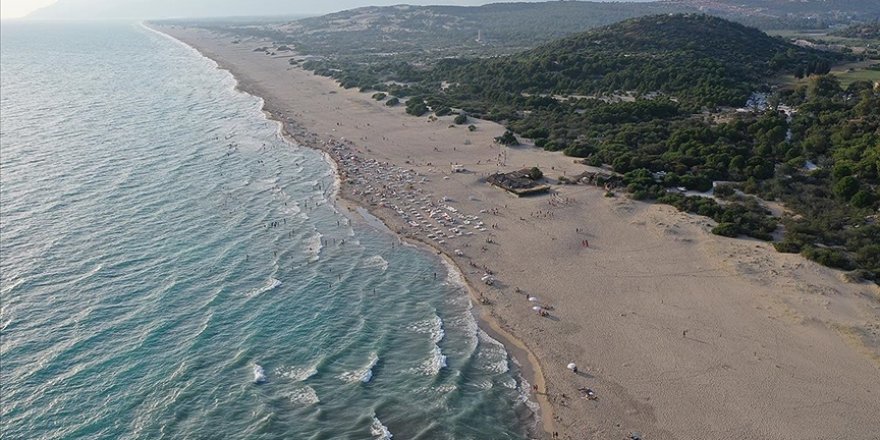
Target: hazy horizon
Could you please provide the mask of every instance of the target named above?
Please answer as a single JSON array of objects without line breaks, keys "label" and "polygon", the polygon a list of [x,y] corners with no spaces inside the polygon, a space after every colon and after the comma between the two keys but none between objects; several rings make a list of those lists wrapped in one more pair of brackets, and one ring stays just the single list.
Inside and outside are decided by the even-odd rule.
[{"label": "hazy horizon", "polygon": [[[232,17],[242,16],[303,15],[317,15],[366,6],[417,5],[443,5],[476,6],[499,2],[480,0],[414,0],[410,1],[392,0],[345,0],[330,2],[321,2],[313,0],[258,0],[254,1],[236,0],[213,1],[209,0],[191,0],[184,3],[170,0],[160,0],[145,2],[138,0],[41,0],[7,0],[4,4],[0,16],[4,19],[22,18],[27,19],[41,18],[52,19],[107,19],[118,18],[143,19]],[[646,2],[654,0],[618,0],[622,2]],[[535,0],[520,0],[524,2],[538,2]]]}]

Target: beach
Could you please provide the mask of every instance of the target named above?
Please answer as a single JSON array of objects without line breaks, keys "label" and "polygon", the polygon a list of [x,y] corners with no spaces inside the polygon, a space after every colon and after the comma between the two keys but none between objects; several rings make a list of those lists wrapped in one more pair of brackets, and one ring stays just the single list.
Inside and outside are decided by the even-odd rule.
[{"label": "beach", "polygon": [[[317,76],[289,64],[289,55],[271,56],[253,49],[272,44],[189,28],[150,26],[191,46],[234,75],[241,90],[264,99],[264,109],[297,143],[325,151],[338,168],[340,205],[355,217],[360,206],[405,240],[430,246],[462,272],[485,330],[505,344],[535,388],[545,437],[605,439],[625,438],[635,431],[650,439],[811,439],[830,438],[875,439],[880,427],[880,293],[876,285],[847,283],[840,272],[820,266],[795,255],[777,253],[769,243],[711,235],[712,220],[676,211],[673,207],[631,201],[622,192],[608,198],[604,189],[586,185],[553,185],[550,194],[519,198],[485,183],[487,175],[538,166],[551,182],[591,170],[563,154],[546,152],[529,145],[506,147],[492,141],[505,127],[488,121],[470,120],[476,130],[453,124],[451,115],[432,119],[407,115],[401,106],[389,108],[366,93],[343,89],[332,79]],[[576,374],[565,367],[571,362],[578,366]]]}]

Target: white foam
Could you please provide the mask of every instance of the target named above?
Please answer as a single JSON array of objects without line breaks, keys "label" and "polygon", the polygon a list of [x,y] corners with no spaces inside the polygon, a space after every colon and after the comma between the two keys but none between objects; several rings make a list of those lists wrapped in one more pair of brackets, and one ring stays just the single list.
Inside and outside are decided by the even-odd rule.
[{"label": "white foam", "polygon": [[298,203],[291,200],[289,200],[285,206],[284,204],[283,212],[290,216],[294,216],[300,214],[302,210]]},{"label": "white foam", "polygon": [[373,368],[377,363],[379,358],[375,352],[371,352],[367,364],[360,368],[352,371],[343,373],[338,377],[342,380],[351,383],[356,382],[369,383],[373,376]]},{"label": "white foam", "polygon": [[290,391],[287,395],[291,402],[306,406],[315,404],[321,402],[315,390],[309,386],[301,386]]},{"label": "white foam", "polygon": [[465,279],[463,275],[456,266],[449,262],[447,258],[440,259],[447,270],[447,277],[445,281],[447,284],[455,287],[459,287],[463,289],[467,289],[467,284]]},{"label": "white foam", "polygon": [[319,232],[315,231],[315,233],[308,241],[306,245],[307,246],[307,250],[311,255],[309,261],[313,262],[317,261],[320,257],[320,253],[323,247],[323,243],[322,241],[323,235]]},{"label": "white foam", "polygon": [[370,428],[371,434],[377,440],[391,440],[393,436],[389,429],[382,423],[374,413],[372,419],[372,423]]},{"label": "white foam", "polygon": [[379,255],[375,255],[364,260],[364,267],[371,268],[379,268],[383,272],[387,271],[389,264],[383,257]]},{"label": "white foam", "polygon": [[491,380],[487,379],[481,379],[483,380],[478,380],[473,382],[472,385],[476,388],[483,390],[488,390],[492,388],[494,386]]},{"label": "white foam", "polygon": [[416,333],[429,334],[433,343],[436,345],[445,337],[445,331],[443,327],[443,322],[441,318],[435,314],[431,318],[413,323],[408,328]]},{"label": "white foam", "polygon": [[305,366],[296,366],[284,368],[280,367],[276,370],[276,374],[281,377],[288,379],[294,382],[302,382],[317,374],[317,366],[319,362],[317,360]]},{"label": "white foam", "polygon": [[485,369],[491,372],[499,374],[505,373],[509,371],[509,359],[508,354],[503,344],[490,336],[480,328],[478,335],[482,345],[479,356],[483,361]]},{"label": "white foam", "polygon": [[518,400],[526,405],[533,413],[537,414],[540,408],[538,403],[530,399],[530,394],[531,386],[528,381],[524,378],[522,378],[519,390]]},{"label": "white foam", "polygon": [[439,346],[435,344],[432,349],[430,357],[422,363],[420,370],[427,375],[434,376],[438,374],[442,368],[447,367],[447,357],[442,352]]},{"label": "white foam", "polygon": [[501,385],[509,389],[515,389],[517,385],[516,381],[513,377],[507,376],[508,377],[504,377],[501,381]]},{"label": "white foam", "polygon": [[431,387],[429,389],[434,392],[441,394],[446,394],[454,392],[458,389],[457,385],[451,383],[449,384],[443,384]]},{"label": "white foam", "polygon": [[266,292],[274,289],[282,285],[282,282],[274,278],[270,278],[267,283],[259,288],[254,289],[247,293],[247,298],[253,298],[262,294]]},{"label": "white foam", "polygon": [[267,379],[263,367],[258,364],[254,364],[253,371],[254,378],[253,382],[257,384],[264,383]]},{"label": "white foam", "polygon": [[208,327],[208,326],[210,322],[213,317],[213,311],[209,311],[200,327],[198,332],[195,337],[197,337],[204,333]]}]

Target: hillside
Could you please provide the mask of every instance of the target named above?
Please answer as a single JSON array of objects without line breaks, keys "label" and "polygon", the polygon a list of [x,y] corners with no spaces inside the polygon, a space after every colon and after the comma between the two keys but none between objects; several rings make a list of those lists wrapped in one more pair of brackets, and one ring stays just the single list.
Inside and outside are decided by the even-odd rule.
[{"label": "hillside", "polygon": [[831,33],[831,35],[849,38],[872,40],[876,40],[880,39],[880,18],[872,22],[855,24]]},{"label": "hillside", "polygon": [[366,7],[298,20],[277,28],[295,41],[305,53],[342,55],[369,52],[397,52],[415,50],[426,50],[444,47],[479,47],[526,48],[567,35],[638,16],[687,10],[683,7],[653,3],[580,2],[541,2],[537,3],[499,3],[476,7],[446,6],[417,6],[405,5],[386,7]]},{"label": "hillside", "polygon": [[751,93],[760,88],[762,82],[772,75],[797,71],[800,75],[814,73],[826,73],[838,56],[798,47],[767,35],[758,30],[712,16],[676,14],[632,19],[599,29],[571,36],[510,57],[501,57],[470,63],[451,62],[441,63],[435,73],[435,79],[459,82],[472,93],[476,91],[496,94],[502,91],[510,93],[591,95],[633,91],[641,93],[662,92],[698,105],[743,105]]},{"label": "hillside", "polygon": [[699,8],[707,12],[718,12],[754,16],[781,17],[793,15],[798,16],[812,16],[816,18],[841,17],[859,18],[864,19],[868,16],[880,14],[880,3],[874,0],[665,0],[664,3],[679,4]]}]

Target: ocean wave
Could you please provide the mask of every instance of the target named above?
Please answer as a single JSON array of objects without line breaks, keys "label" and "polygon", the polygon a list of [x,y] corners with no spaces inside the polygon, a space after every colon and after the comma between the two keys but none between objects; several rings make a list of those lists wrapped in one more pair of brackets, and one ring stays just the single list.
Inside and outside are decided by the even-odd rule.
[{"label": "ocean wave", "polygon": [[199,330],[196,335],[196,338],[204,333],[207,329],[214,315],[213,311],[209,311],[206,315],[204,320],[203,322],[199,328]]},{"label": "ocean wave", "polygon": [[463,275],[454,264],[453,264],[446,258],[440,259],[447,270],[447,276],[445,282],[448,285],[455,287],[459,287],[466,290],[468,287],[465,279]]},{"label": "ocean wave", "polygon": [[313,262],[317,261],[320,257],[320,253],[323,247],[323,240],[322,242],[323,235],[319,232],[315,231],[315,235],[309,238],[306,244],[308,251],[311,255],[309,261]]},{"label": "ocean wave", "polygon": [[518,401],[526,405],[533,413],[537,414],[540,409],[540,407],[538,403],[530,398],[531,385],[525,378],[521,378],[520,386],[518,390],[519,392],[517,398]]},{"label": "ocean wave", "polygon": [[370,427],[370,431],[376,440],[391,440],[393,436],[389,429],[384,425],[374,413],[372,419],[372,423]]},{"label": "ocean wave", "polygon": [[387,271],[389,264],[383,257],[379,255],[375,255],[364,260],[363,267],[370,268],[379,268],[383,272]]},{"label": "ocean wave", "polygon": [[445,337],[445,332],[442,319],[438,315],[434,314],[433,317],[426,320],[418,321],[408,326],[409,329],[417,333],[425,334],[429,334],[433,343],[436,345]]},{"label": "ocean wave", "polygon": [[[77,283],[82,282],[88,279],[98,273],[103,269],[103,264],[99,263],[96,266],[73,281],[73,283]],[[10,290],[10,291],[16,287],[22,283],[15,283]]]},{"label": "ocean wave", "polygon": [[454,392],[458,390],[458,386],[454,383],[448,383],[446,384],[441,384],[434,386],[429,387],[428,390],[433,393],[446,394]]},{"label": "ocean wave", "polygon": [[253,381],[256,384],[260,384],[266,382],[267,379],[263,367],[258,364],[254,364],[253,371],[254,378]]},{"label": "ocean wave", "polygon": [[488,379],[478,379],[480,380],[475,380],[472,384],[474,387],[483,390],[488,390],[492,388],[494,386],[492,381]]},{"label": "ocean wave", "polygon": [[516,381],[513,377],[507,376],[505,376],[501,381],[501,385],[506,388],[511,389],[516,389],[517,385]]},{"label": "ocean wave", "polygon": [[295,404],[304,405],[312,405],[321,402],[315,390],[309,386],[302,386],[294,389],[286,394],[289,400]]},{"label": "ocean wave", "polygon": [[442,352],[439,346],[435,344],[431,351],[430,357],[421,364],[420,370],[425,374],[432,376],[436,376],[440,371],[442,369],[447,367],[447,357]]},{"label": "ocean wave", "polygon": [[484,330],[479,330],[479,338],[481,346],[478,356],[484,369],[497,374],[505,373],[510,370],[509,363],[509,356],[503,344],[490,336]]},{"label": "ocean wave", "polygon": [[298,203],[291,200],[290,201],[286,201],[283,210],[284,213],[290,216],[294,216],[300,214],[302,210]]},{"label": "ocean wave", "polygon": [[352,371],[343,373],[338,377],[343,381],[351,383],[358,382],[366,383],[370,382],[373,376],[373,367],[377,364],[379,359],[377,353],[371,352],[367,363],[362,367]]},{"label": "ocean wave", "polygon": [[315,361],[305,366],[281,367],[275,370],[277,375],[296,382],[302,382],[317,374],[317,366],[320,361]]},{"label": "ocean wave", "polygon": [[262,294],[266,292],[274,289],[282,285],[281,281],[274,278],[270,278],[265,285],[258,288],[254,289],[247,293],[247,298],[253,298]]}]

